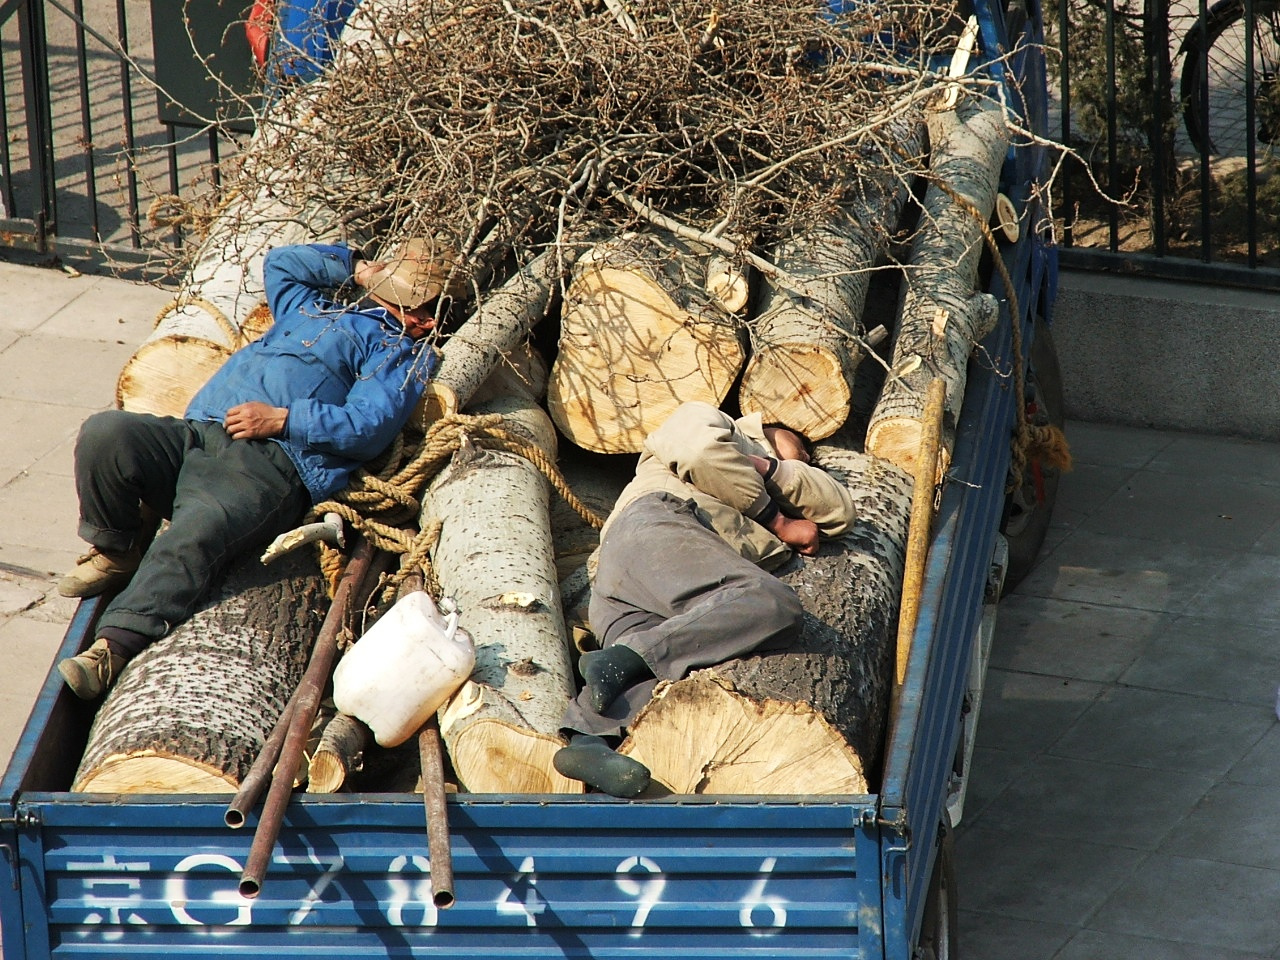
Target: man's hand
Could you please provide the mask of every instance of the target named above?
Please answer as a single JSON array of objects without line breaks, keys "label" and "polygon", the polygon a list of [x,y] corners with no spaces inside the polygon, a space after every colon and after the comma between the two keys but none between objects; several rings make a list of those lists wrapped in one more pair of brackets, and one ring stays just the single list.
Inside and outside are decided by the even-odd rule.
[{"label": "man's hand", "polygon": [[802,555],[812,556],[817,554],[819,545],[819,535],[817,526],[811,520],[791,518],[779,512],[768,526],[769,530],[780,540]]},{"label": "man's hand", "polygon": [[288,413],[287,408],[270,406],[264,403],[254,401],[241,404],[231,408],[227,412],[224,424],[227,433],[233,439],[266,439],[283,435]]},{"label": "man's hand", "polygon": [[780,460],[799,460],[806,463],[810,462],[810,455],[804,441],[799,434],[787,428],[778,426],[766,426],[763,431],[766,437],[777,452]]},{"label": "man's hand", "polygon": [[378,272],[383,269],[384,264],[378,261],[357,260],[354,265],[354,281],[361,287],[367,289]]}]

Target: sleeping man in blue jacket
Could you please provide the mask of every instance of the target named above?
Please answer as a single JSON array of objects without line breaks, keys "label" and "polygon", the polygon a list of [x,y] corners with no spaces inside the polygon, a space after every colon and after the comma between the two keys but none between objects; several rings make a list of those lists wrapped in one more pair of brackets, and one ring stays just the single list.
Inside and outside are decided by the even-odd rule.
[{"label": "sleeping man in blue jacket", "polygon": [[[436,326],[437,298],[457,290],[455,255],[439,240],[410,240],[387,263],[358,260],[346,246],[306,245],[275,248],[264,260],[264,285],[274,324],[261,339],[237,351],[194,397],[182,418],[110,410],[90,416],[82,426],[75,449],[75,474],[80,506],[79,533],[93,548],[58,585],[63,596],[88,597],[128,583],[102,613],[91,648],[58,664],[60,674],[79,698],[94,699],[112,684],[127,661],[191,615],[204,594],[236,559],[296,526],[310,507],[345,487],[352,472],[388,447],[417,405],[437,363],[437,354],[423,338]],[[171,522],[149,546],[144,543],[144,508]],[[338,291],[355,283],[365,296],[350,306],[337,299]]]}]

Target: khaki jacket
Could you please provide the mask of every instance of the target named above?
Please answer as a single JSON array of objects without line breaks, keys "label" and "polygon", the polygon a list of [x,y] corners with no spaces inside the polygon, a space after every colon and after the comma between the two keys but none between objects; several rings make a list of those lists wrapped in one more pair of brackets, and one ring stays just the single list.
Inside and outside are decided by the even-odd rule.
[{"label": "khaki jacket", "polygon": [[[661,491],[696,502],[701,518],[745,558],[766,569],[775,569],[789,558],[792,550],[754,519],[766,511],[772,501],[787,516],[812,520],[825,538],[843,535],[857,515],[848,489],[822,470],[798,460],[781,460],[768,482],[763,479],[747,455],[776,459],[778,455],[766,438],[759,413],[734,420],[714,406],[701,402],[685,402],[646,438],[633,479],[621,493],[609,519],[641,495]],[[602,540],[610,525],[607,521],[601,534]]]}]

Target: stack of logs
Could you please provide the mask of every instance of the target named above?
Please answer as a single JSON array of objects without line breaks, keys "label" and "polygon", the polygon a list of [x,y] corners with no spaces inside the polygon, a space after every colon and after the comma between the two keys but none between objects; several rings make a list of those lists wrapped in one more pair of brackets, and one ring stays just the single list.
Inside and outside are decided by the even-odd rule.
[{"label": "stack of logs", "polygon": [[[572,259],[552,250],[493,286],[443,348],[443,364],[412,430],[450,413],[500,413],[507,428],[559,463],[572,488],[603,514],[629,476],[646,433],[683,401],[697,399],[790,425],[816,442],[815,460],[848,485],[860,512],[852,531],[811,558],[796,558],[778,573],[800,596],[807,616],[791,646],[706,669],[661,686],[620,749],[651,767],[655,793],[856,794],[871,790],[884,737],[915,458],[927,383],[944,379],[943,467],[963,395],[968,354],[996,321],[996,303],[975,289],[986,221],[993,209],[1008,133],[999,107],[966,99],[896,133],[903,152],[929,155],[930,176],[891,318],[892,351],[887,363],[868,349],[868,290],[888,273],[889,244],[909,204],[904,185],[869,163],[854,202],[747,262],[722,247],[655,230],[620,235]],[[554,501],[545,475],[523,456],[465,442],[421,496],[421,523],[441,525],[430,559],[442,595],[453,597],[478,648],[475,672],[438,715],[458,789],[474,792],[575,792],[583,788],[552,769],[562,711],[575,692],[573,622],[584,603],[583,561],[594,545],[594,530]],[[235,791],[301,675],[324,605],[324,580],[309,553],[268,566],[249,558],[193,618],[132,662],[98,712],[74,789],[123,792]],[[177,299],[119,377],[118,400],[123,409],[181,416],[187,400],[227,354],[262,330],[261,254],[272,245],[325,239],[333,234],[322,210],[281,210],[279,197],[237,197],[225,218],[212,226]],[[563,283],[558,342],[549,369],[530,344]],[[312,789],[337,789],[352,763],[325,755],[315,763]],[[857,391],[884,366],[889,370],[868,422],[855,412]],[[363,749],[359,727],[340,717],[345,753]],[[274,110],[305,109],[286,100]]]}]

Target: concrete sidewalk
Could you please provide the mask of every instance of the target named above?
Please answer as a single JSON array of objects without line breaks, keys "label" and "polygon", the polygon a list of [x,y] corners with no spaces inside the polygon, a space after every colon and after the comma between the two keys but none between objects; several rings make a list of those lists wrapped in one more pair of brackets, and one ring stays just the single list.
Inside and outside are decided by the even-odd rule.
[{"label": "concrete sidewalk", "polygon": [[[1280,956],[1280,731],[1273,705],[1280,674],[1280,445],[1073,422],[1067,431],[1078,466],[1065,476],[1047,550],[1032,576],[1001,606],[970,794],[958,835],[961,956],[973,960],[1247,960]],[[84,548],[77,535],[71,449],[79,425],[90,412],[113,406],[116,377],[171,293],[123,281],[0,263],[0,416],[4,425],[0,463],[0,766],[6,764],[74,607],[52,585]]]},{"label": "concrete sidewalk", "polygon": [[1274,707],[1280,666],[1280,444],[1074,423],[1068,429],[1077,468],[1064,476],[1048,548],[1030,577],[1002,603],[979,726],[971,793],[957,837],[962,957],[983,960],[1253,960],[1280,957],[1280,736]]},{"label": "concrete sidewalk", "polygon": [[53,583],[87,547],[76,535],[77,506],[72,475],[72,448],[80,424],[90,413],[115,406],[115,382],[124,363],[151,331],[155,317],[173,294],[153,287],[100,276],[75,275],[56,269],[0,263],[0,434],[0,619],[0,766],[6,765],[75,605],[57,595]]}]

